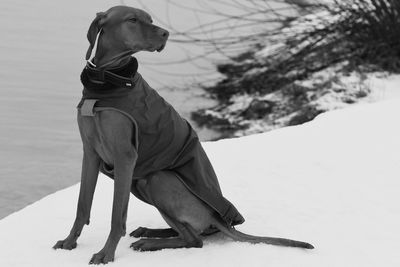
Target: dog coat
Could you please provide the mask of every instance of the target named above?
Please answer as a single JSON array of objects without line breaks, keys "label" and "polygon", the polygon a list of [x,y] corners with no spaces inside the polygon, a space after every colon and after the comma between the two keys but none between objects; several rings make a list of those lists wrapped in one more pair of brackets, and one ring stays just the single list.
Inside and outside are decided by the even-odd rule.
[{"label": "dog coat", "polygon": [[[202,146],[196,133],[188,122],[178,114],[172,106],[168,103],[153,89],[147,83],[137,71],[137,61],[133,58],[127,67],[111,70],[114,74],[126,77],[131,77],[132,86],[120,87],[106,82],[102,84],[94,83],[91,77],[92,73],[87,69],[82,72],[81,79],[84,85],[83,96],[77,108],[82,115],[92,116],[95,112],[112,109],[120,112],[131,120],[134,126],[135,134],[132,138],[133,144],[137,151],[138,156],[133,175],[133,184],[139,179],[145,178],[155,172],[166,170],[174,172],[190,191],[216,211],[229,226],[244,223],[244,218],[228,200],[223,197],[215,172]],[[112,178],[114,177],[113,166],[109,166],[103,161],[101,167],[101,172]],[[132,185],[133,193],[140,199],[145,201],[138,191]],[[130,72],[131,76],[126,75]]]}]

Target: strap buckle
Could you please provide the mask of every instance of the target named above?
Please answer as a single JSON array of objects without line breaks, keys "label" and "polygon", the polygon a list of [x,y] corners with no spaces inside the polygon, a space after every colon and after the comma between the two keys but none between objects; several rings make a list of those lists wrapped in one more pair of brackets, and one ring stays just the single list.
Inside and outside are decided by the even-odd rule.
[{"label": "strap buckle", "polygon": [[82,116],[88,116],[93,117],[94,115],[94,106],[98,100],[99,99],[85,99],[80,109],[80,112]]}]

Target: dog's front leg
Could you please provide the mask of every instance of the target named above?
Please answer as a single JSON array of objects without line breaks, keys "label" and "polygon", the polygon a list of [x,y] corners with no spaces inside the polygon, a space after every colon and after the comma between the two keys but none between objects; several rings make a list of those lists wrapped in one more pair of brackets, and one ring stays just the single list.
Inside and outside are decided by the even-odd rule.
[{"label": "dog's front leg", "polygon": [[117,157],[114,167],[115,174],[114,181],[114,189],[113,202],[111,226],[111,230],[104,247],[98,253],[94,254],[89,263],[92,264],[105,264],[114,260],[115,251],[120,238],[126,234],[126,227],[127,211],[134,168],[137,157],[136,151],[131,150],[132,153],[124,153]]},{"label": "dog's front leg", "polygon": [[89,224],[90,212],[94,193],[97,181],[99,171],[100,161],[99,157],[95,151],[84,144],[84,153],[82,163],[82,168],[80,190],[77,209],[76,218],[72,228],[69,235],[63,240],[58,241],[53,247],[54,249],[58,249],[58,248],[70,250],[75,248],[77,245],[76,241],[80,235],[83,228],[84,224]]}]

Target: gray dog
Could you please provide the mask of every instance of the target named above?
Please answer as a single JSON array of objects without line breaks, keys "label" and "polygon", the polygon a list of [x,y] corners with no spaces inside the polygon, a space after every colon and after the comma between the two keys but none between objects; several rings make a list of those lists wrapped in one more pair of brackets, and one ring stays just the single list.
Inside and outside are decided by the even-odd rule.
[{"label": "gray dog", "polygon": [[143,237],[131,245],[134,250],[149,251],[171,248],[202,247],[201,235],[208,235],[220,231],[235,240],[254,243],[262,243],[311,249],[313,246],[304,242],[280,238],[262,237],[248,235],[235,230],[233,226],[244,222],[244,219],[234,206],[222,195],[216,175],[192,127],[161,97],[146,83],[137,71],[137,60],[130,55],[140,51],[160,51],[164,48],[169,35],[167,31],[152,24],[151,16],[142,10],[124,6],[116,6],[105,12],[99,13],[90,26],[88,33],[90,45],[86,57],[88,63],[82,73],[81,78],[84,87],[82,99],[78,106],[78,122],[84,150],[80,190],[76,218],[69,235],[55,244],[54,249],[73,249],[77,246],[76,242],[85,224],[89,224],[90,211],[99,171],[114,179],[114,190],[111,227],[111,231],[103,248],[90,259],[91,264],[107,263],[114,260],[115,251],[120,238],[125,235],[128,202],[130,193],[157,208],[171,229],[151,229],[140,227],[130,234],[134,237]]}]

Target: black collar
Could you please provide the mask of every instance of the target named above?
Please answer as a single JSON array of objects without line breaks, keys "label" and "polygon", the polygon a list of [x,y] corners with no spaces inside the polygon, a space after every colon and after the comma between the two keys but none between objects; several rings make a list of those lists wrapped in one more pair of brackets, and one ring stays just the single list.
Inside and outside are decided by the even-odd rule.
[{"label": "black collar", "polygon": [[86,65],[81,74],[81,81],[85,88],[90,91],[97,93],[108,93],[113,90],[117,88],[125,88],[132,89],[135,85],[133,79],[137,71],[138,67],[138,63],[135,57],[131,57],[131,60],[127,64],[115,68],[105,69],[98,69],[93,67],[89,64]]}]

